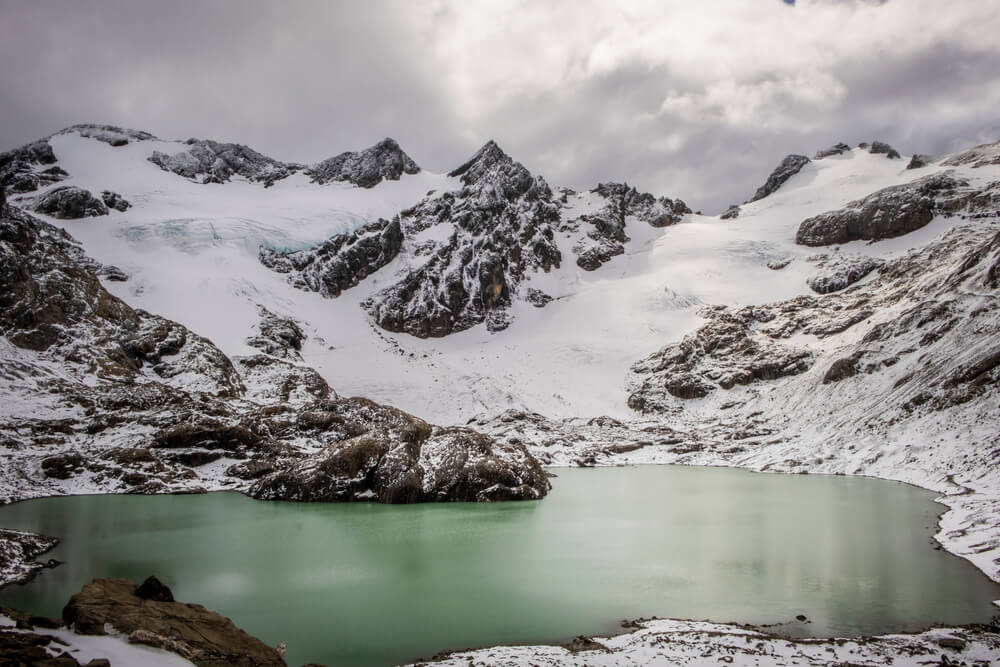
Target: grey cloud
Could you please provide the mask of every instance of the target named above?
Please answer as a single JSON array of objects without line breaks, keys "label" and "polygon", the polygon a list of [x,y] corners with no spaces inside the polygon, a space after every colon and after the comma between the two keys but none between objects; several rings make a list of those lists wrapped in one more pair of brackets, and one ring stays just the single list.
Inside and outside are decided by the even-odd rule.
[{"label": "grey cloud", "polygon": [[[579,8],[589,19],[562,29],[571,6],[510,5],[506,13],[477,6],[483,21],[468,23],[469,4],[437,2],[420,18],[409,3],[250,2],[234,1],[164,3],[115,0],[64,2],[5,0],[0,5],[0,148],[13,147],[77,122],[109,122],[148,130],[166,138],[205,137],[244,143],[283,160],[313,161],[392,136],[423,166],[438,172],[452,169],[490,137],[552,184],[582,189],[603,180],[624,180],[655,193],[684,198],[692,207],[715,213],[748,197],[787,152],[809,153],[837,141],[887,140],[905,152],[940,153],[1000,137],[996,108],[1000,101],[1000,49],[988,40],[945,31],[920,48],[911,46],[907,30],[935,20],[899,12],[891,15],[903,25],[875,26],[870,43],[848,30],[809,52],[782,51],[787,35],[758,33],[771,28],[741,25],[724,10],[711,14],[712,28],[694,61],[688,52],[675,61],[670,40],[634,55],[627,40],[612,43],[624,53],[595,70],[591,61],[611,31],[602,23],[621,14],[602,5]],[[492,50],[499,44],[522,44],[526,35],[500,33],[485,39],[516,12],[543,12],[528,24],[542,60]],[[838,7],[846,11],[883,12],[869,3],[799,2],[781,16],[816,22],[809,5]],[[724,48],[740,41],[767,49],[756,68],[747,66],[746,50]],[[637,25],[651,29],[677,18],[666,9]],[[939,11],[974,12],[975,4],[958,0]],[[734,8],[746,12],[750,4],[732,0]],[[681,103],[662,106],[668,97]]]}]

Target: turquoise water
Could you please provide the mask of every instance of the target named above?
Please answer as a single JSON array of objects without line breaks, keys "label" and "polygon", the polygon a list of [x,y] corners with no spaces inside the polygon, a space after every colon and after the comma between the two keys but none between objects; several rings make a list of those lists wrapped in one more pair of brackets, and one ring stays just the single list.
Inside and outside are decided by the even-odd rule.
[{"label": "turquoise water", "polygon": [[[197,602],[231,617],[238,625],[272,645],[288,642],[288,664],[382,665],[411,660],[443,650],[506,643],[560,642],[578,634],[615,633],[620,619],[653,616],[785,624],[781,630],[798,635],[853,635],[917,629],[931,623],[987,622],[996,611],[990,600],[1000,599],[1000,588],[967,562],[932,547],[936,518],[941,509],[929,492],[898,483],[836,476],[764,475],[729,469],[652,466],[556,470],[552,494],[541,502],[402,506],[264,503],[234,493],[193,496],[91,496],[42,499],[0,507],[0,526],[60,536],[64,542],[47,556],[66,562],[25,585],[0,591],[0,604],[57,616],[68,597],[93,577],[120,576],[139,581],[153,573],[170,586],[179,600]],[[794,623],[796,614],[806,614],[811,623]]]}]

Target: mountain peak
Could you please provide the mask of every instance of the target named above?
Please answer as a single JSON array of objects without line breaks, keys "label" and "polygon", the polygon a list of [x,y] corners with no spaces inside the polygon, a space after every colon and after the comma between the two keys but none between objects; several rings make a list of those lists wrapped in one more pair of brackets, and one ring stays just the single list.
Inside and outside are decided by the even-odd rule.
[{"label": "mountain peak", "polygon": [[484,173],[499,164],[514,164],[513,159],[503,151],[495,141],[491,139],[485,144],[466,162],[447,175],[451,177],[462,177],[462,182],[468,185],[478,181]]},{"label": "mountain peak", "polygon": [[365,188],[371,188],[385,180],[399,180],[402,174],[417,174],[420,170],[420,166],[408,156],[394,139],[387,137],[371,147],[355,152],[348,151],[322,161],[309,168],[306,172],[315,183],[324,184],[334,181],[346,181]]}]

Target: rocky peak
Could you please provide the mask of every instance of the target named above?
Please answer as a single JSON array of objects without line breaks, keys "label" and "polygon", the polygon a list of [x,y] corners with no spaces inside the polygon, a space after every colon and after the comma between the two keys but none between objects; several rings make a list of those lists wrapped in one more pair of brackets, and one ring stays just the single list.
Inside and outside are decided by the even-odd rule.
[{"label": "rocky peak", "polygon": [[560,265],[561,254],[554,241],[554,227],[559,221],[559,208],[547,183],[504,153],[495,142],[489,141],[470,160],[449,174],[462,180],[461,190],[431,195],[400,215],[403,232],[408,237],[436,225],[451,224],[452,232],[444,239],[421,250],[431,258],[393,284],[365,301],[366,308],[380,326],[391,331],[406,332],[419,337],[442,336],[485,322],[491,331],[503,329],[509,323],[508,309],[526,272],[534,270],[547,271]]},{"label": "rocky peak", "polygon": [[754,195],[750,201],[756,201],[766,197],[776,191],[789,179],[796,174],[807,164],[812,161],[807,157],[803,155],[790,154],[784,158],[770,175],[764,185],[757,189]]},{"label": "rocky peak", "polygon": [[229,181],[233,175],[242,176],[250,181],[263,183],[267,187],[299,170],[301,165],[290,163],[284,163],[264,155],[244,145],[191,138],[185,142],[191,148],[170,156],[157,150],[147,159],[162,169],[190,179],[201,178],[201,183],[223,183]]},{"label": "rocky peak", "polygon": [[134,141],[145,141],[158,139],[154,135],[148,132],[110,125],[92,124],[76,124],[56,133],[60,135],[74,133],[78,134],[82,137],[94,139],[108,144],[113,147],[125,146]]},{"label": "rocky peak", "polygon": [[369,148],[356,152],[345,152],[318,163],[306,170],[314,183],[324,184],[335,181],[349,182],[360,187],[369,188],[376,186],[384,180],[399,180],[403,174],[417,174],[421,168],[405,153],[394,139],[386,138]]}]

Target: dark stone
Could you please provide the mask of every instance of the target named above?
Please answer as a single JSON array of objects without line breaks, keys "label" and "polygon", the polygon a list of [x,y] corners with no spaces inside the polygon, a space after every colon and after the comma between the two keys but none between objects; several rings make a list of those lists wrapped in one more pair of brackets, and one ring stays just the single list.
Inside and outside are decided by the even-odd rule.
[{"label": "dark stone", "polygon": [[740,207],[738,205],[732,204],[720,215],[720,219],[727,220],[734,219],[738,217],[741,211]]},{"label": "dark stone", "polygon": [[102,201],[96,198],[88,191],[75,186],[60,186],[46,192],[39,197],[34,207],[34,211],[62,219],[75,219],[108,215],[108,209]]},{"label": "dark stone", "polygon": [[850,146],[842,142],[840,142],[831,147],[819,151],[814,155],[813,159],[816,160],[824,159],[836,155],[840,155],[851,150]]},{"label": "dark stone", "polygon": [[810,162],[809,158],[802,155],[790,154],[783,159],[770,175],[764,185],[757,189],[750,201],[756,201],[768,196],[777,190],[789,179],[800,171],[804,166]]},{"label": "dark stone", "polygon": [[101,194],[102,201],[109,209],[113,209],[122,212],[126,211],[132,205],[118,194],[104,189]]},{"label": "dark stone", "polygon": [[808,286],[815,292],[822,294],[827,294],[844,289],[860,280],[872,272],[884,266],[884,261],[864,256],[848,256],[838,258],[826,271],[807,279]]},{"label": "dark stone", "polygon": [[364,188],[371,188],[386,180],[399,180],[403,174],[417,174],[421,168],[403,151],[395,140],[387,138],[373,146],[360,152],[345,152],[316,164],[305,171],[310,176],[313,182],[323,184],[336,181],[345,181]]},{"label": "dark stone", "polygon": [[125,579],[95,579],[73,596],[63,610],[63,621],[74,626],[77,633],[87,635],[106,635],[106,625],[129,636],[129,640],[171,651],[198,664],[224,664],[239,667],[283,667],[285,663],[275,650],[235,626],[232,621],[199,605],[138,597],[136,585]]},{"label": "dark stone", "polygon": [[934,162],[934,156],[919,154],[914,154],[907,166],[906,169],[911,170],[925,167]]},{"label": "dark stone", "polygon": [[226,183],[235,175],[242,176],[253,182],[262,182],[267,188],[279,180],[286,178],[300,169],[301,165],[281,162],[255,151],[244,145],[207,140],[189,139],[185,143],[191,147],[187,150],[173,155],[168,155],[155,150],[148,159],[162,169],[190,179],[201,178],[202,183]]},{"label": "dark stone", "polygon": [[901,157],[899,153],[896,150],[886,143],[879,141],[873,141],[870,148],[870,153],[875,154],[883,154],[890,159],[897,159]]},{"label": "dark stone", "polygon": [[136,589],[135,594],[139,598],[164,602],[173,602],[174,598],[172,591],[157,578],[154,576],[150,576]]}]

